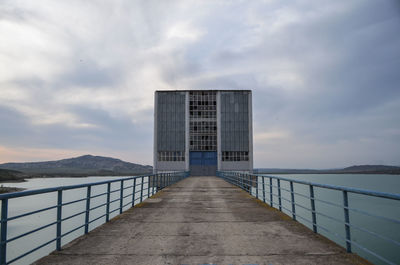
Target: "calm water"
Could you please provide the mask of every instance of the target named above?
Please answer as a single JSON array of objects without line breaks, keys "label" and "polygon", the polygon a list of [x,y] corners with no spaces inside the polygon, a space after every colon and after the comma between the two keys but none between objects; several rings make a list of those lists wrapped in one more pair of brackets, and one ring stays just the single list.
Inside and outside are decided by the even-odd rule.
[{"label": "calm water", "polygon": [[[30,250],[55,238],[56,234],[56,225],[52,225],[47,228],[11,242],[7,246],[7,260],[9,261]],[[32,211],[54,206],[57,202],[57,192],[50,193],[25,197],[17,198],[9,200],[9,217],[11,217]],[[56,208],[37,214],[10,221],[8,223],[8,231],[7,238],[12,238],[55,221],[57,215]],[[50,178],[30,179],[26,182],[18,183],[2,183],[3,185],[28,189],[36,189],[79,184],[104,181],[110,179],[123,178],[125,177],[89,177],[85,178]],[[55,248],[55,241],[39,250],[17,261],[12,264],[29,264],[38,259],[52,252]],[[70,231],[77,227],[81,226],[85,221],[85,214],[82,214],[67,220],[62,223],[62,234]],[[63,203],[86,198],[87,188],[63,191]],[[86,206],[86,201],[83,201],[62,207],[62,219],[85,210]],[[62,238],[62,245],[63,245],[84,234],[84,227],[83,227]],[[90,212],[90,220],[93,220],[102,215],[105,214],[106,206],[102,206]],[[91,196],[103,193],[107,191],[107,185],[92,186]],[[106,202],[106,195],[91,199],[91,209]],[[89,226],[89,231],[105,222],[105,216],[93,222]],[[123,200],[123,205],[129,204],[122,209],[125,211],[131,207],[132,196],[129,196]],[[147,198],[147,187],[148,178],[144,178],[144,188],[143,199]],[[111,193],[110,201],[118,199],[120,195],[120,191]],[[120,190],[120,182],[111,183],[111,190]],[[119,207],[119,200],[110,204],[110,212]],[[136,179],[136,191],[140,190],[141,179]],[[124,187],[133,186],[133,180],[124,182]],[[132,188],[124,190],[124,196],[132,193]],[[119,214],[118,210],[110,214],[110,219]],[[137,193],[135,197],[136,203],[139,203],[140,193]]]},{"label": "calm water", "polygon": [[[320,183],[352,187],[400,194],[400,175],[366,175],[352,174],[300,175],[278,175],[286,178],[310,181]],[[376,215],[380,215],[400,220],[400,202],[377,198],[373,198],[360,195],[349,194],[349,207],[363,210]],[[352,228],[351,233],[353,240],[387,258],[396,264],[400,264],[400,247]],[[15,216],[22,213],[52,206],[57,202],[57,193],[50,193],[9,200],[9,217]],[[375,218],[366,216],[351,212],[350,217],[351,224],[362,227],[400,242],[400,225]],[[55,237],[57,227],[53,225],[46,229],[10,243],[7,249],[7,256],[9,260]],[[54,209],[32,216],[10,221],[8,227],[8,239],[52,222],[56,219],[56,210]],[[115,179],[115,177],[91,177],[87,178],[68,178],[32,179],[22,183],[3,183],[4,186],[10,186],[33,189],[102,181],[109,179]],[[339,237],[344,237],[344,225],[318,214],[317,213],[317,223],[323,227],[318,231],[344,247],[344,240]],[[315,187],[315,198],[342,205],[343,200],[341,192],[323,189]],[[343,220],[343,209],[316,201],[316,211]],[[28,264],[56,249],[54,242],[42,249],[16,262],[15,264]],[[63,219],[85,209],[86,201],[62,207],[62,213]],[[63,203],[86,197],[86,187],[78,190],[63,192]],[[84,214],[63,222],[62,234],[84,223]],[[311,217],[310,212],[300,207],[296,207],[296,211],[299,221],[310,227]],[[377,264],[387,264],[378,260],[361,249],[353,245],[353,251]],[[63,245],[84,233],[84,227],[62,239]],[[309,187],[295,183],[294,188],[297,193],[309,196]],[[295,194],[295,202],[310,209],[310,200]],[[105,205],[91,212],[90,221],[105,213]],[[106,202],[106,195],[91,200],[91,208]],[[106,185],[92,187],[92,196],[106,191]],[[290,199],[290,194],[282,189],[290,189],[288,183],[281,182],[282,192],[282,197]],[[291,205],[288,201],[282,200],[283,211],[290,215]],[[105,218],[101,218],[90,225],[90,230],[105,222]],[[119,201],[111,203],[110,210],[117,209],[119,205]],[[112,183],[112,191],[120,188],[120,183]],[[111,200],[119,198],[119,191],[111,194]],[[133,197],[130,196],[123,200],[123,204],[129,203]],[[133,185],[132,181],[126,181],[125,187]],[[262,196],[262,185],[259,185],[259,196]],[[147,178],[144,183],[145,192],[147,190]],[[323,228],[333,231],[333,234],[326,232]],[[119,211],[115,211],[110,217],[116,216]],[[278,201],[274,196],[274,207]],[[267,203],[270,195],[266,192]],[[132,193],[127,190],[124,195]],[[278,194],[275,187],[273,193]],[[136,184],[141,184],[139,179]],[[276,181],[272,185],[277,186]],[[129,209],[129,205],[123,209]],[[267,192],[270,187],[266,186]],[[145,199],[148,194],[144,193]],[[135,199],[139,198],[139,193]]]},{"label": "calm water", "polygon": [[[400,243],[400,201],[386,199],[356,194],[348,193],[349,204],[349,208],[361,210],[372,214],[391,218],[397,220],[397,223],[388,221],[382,219],[361,214],[355,211],[350,211],[350,224],[355,227],[351,227],[351,239],[363,247],[352,245],[352,250],[360,255],[376,264],[389,264],[381,261],[366,251],[361,248],[365,247],[377,253],[395,264],[400,264],[400,246],[398,245],[389,243],[385,240],[362,231],[358,228],[366,229],[372,232],[389,238]],[[314,175],[300,174],[292,175],[275,175],[285,178],[341,186],[365,189],[383,192],[400,194],[400,175],[381,175],[359,174],[318,174]],[[327,202],[316,201],[315,204],[317,215],[318,232],[334,241],[342,246],[345,246],[344,212],[342,207],[343,203],[343,196],[341,191],[338,191],[315,187],[314,190],[316,200],[322,200]],[[301,184],[294,184],[295,198],[296,203],[300,205],[296,207],[297,220],[312,229],[312,217],[311,212],[299,206],[301,205],[310,210],[311,200],[302,196],[309,196],[309,187]],[[290,190],[290,183],[281,180],[282,197],[289,200],[282,199],[282,210],[291,217],[291,200],[290,193],[283,189]],[[259,197],[262,197],[262,180],[259,178]],[[266,201],[269,202],[269,186],[266,185]],[[278,208],[278,198],[274,196],[273,199],[274,207]],[[273,194],[279,194],[276,187],[273,190]],[[327,203],[333,203],[341,206],[334,206]],[[272,186],[278,186],[275,180]],[[333,220],[328,217],[332,217],[338,220]]]}]

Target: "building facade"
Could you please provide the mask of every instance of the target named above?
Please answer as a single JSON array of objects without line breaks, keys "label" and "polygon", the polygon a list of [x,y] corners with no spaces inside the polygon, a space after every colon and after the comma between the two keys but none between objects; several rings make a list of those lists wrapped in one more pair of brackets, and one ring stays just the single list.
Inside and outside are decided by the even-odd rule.
[{"label": "building facade", "polygon": [[253,167],[252,111],[252,94],[250,90],[191,90],[183,91],[155,91],[154,132],[154,172],[179,171],[190,171],[191,175],[200,176],[215,175],[217,170],[252,171]]}]

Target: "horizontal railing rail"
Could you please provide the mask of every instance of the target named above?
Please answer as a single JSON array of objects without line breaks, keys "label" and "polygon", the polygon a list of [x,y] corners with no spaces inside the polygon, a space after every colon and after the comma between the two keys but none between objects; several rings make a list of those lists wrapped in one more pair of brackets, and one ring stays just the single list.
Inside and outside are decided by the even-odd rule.
[{"label": "horizontal railing rail", "polygon": [[[40,249],[55,242],[55,249],[60,251],[62,246],[61,239],[83,228],[86,235],[89,231],[89,225],[105,217],[105,222],[110,221],[110,215],[114,213],[121,214],[124,208],[128,206],[132,207],[166,187],[175,183],[189,176],[189,172],[171,172],[169,173],[162,173],[121,178],[104,181],[89,183],[48,188],[10,193],[0,194],[1,205],[0,222],[1,226],[0,237],[0,265],[9,264],[13,263]],[[54,205],[35,210],[22,213],[9,217],[9,201],[19,198],[52,193],[57,193],[57,198]],[[13,242],[53,226],[57,227],[53,238],[39,245],[35,246],[31,249],[8,260],[7,257],[7,246]],[[45,212],[51,210],[56,210],[56,218],[51,222],[31,230],[12,237],[8,237],[8,228],[11,222],[20,219],[24,217],[28,217]],[[85,197],[66,202],[63,202],[63,192],[70,190],[86,189],[86,195]],[[68,231],[62,233],[63,223],[75,217],[84,215],[84,222]],[[63,208],[78,203],[85,203],[84,209],[63,218]],[[105,186],[106,192],[94,195],[92,193],[92,188],[98,186]],[[91,212],[103,208],[105,207],[105,212],[90,220]],[[105,197],[105,202],[95,206],[90,203],[96,198],[101,198]],[[116,209],[111,210],[109,206],[113,203],[120,203]],[[117,183],[119,187],[115,189],[111,189],[113,183]],[[111,199],[111,194],[118,194],[117,198]],[[125,186],[129,181],[133,185]],[[124,199],[131,199],[125,204]]]},{"label": "horizontal railing rail", "polygon": [[[354,213],[359,214],[365,217],[373,218],[396,225],[400,225],[400,220],[392,217],[383,216],[349,206],[349,194],[356,194],[371,197],[388,199],[394,201],[400,201],[400,194],[387,193],[347,187],[317,183],[280,177],[229,171],[218,171],[217,175],[228,182],[239,187],[259,199],[273,207],[291,214],[293,220],[300,220],[304,223],[310,225],[315,233],[319,233],[320,230],[344,243],[347,252],[352,253],[352,245],[374,257],[382,263],[393,265],[399,261],[393,261],[373,249],[372,250],[353,239],[351,235],[352,231],[356,230],[380,240],[382,240],[395,247],[400,247],[400,241],[358,225],[350,222],[350,213]],[[342,200],[340,203],[325,200],[317,197],[315,193],[315,188],[327,189],[342,192]],[[337,216],[332,216],[322,212],[316,208],[316,202],[321,204],[340,209],[343,214],[343,219]],[[319,217],[323,217],[342,226],[344,236],[338,232],[328,228],[317,221]],[[303,194],[295,191],[294,184],[299,184],[308,188],[308,194]],[[299,215],[296,209],[307,211],[311,214],[307,217]],[[295,200],[296,197],[307,201],[309,206],[302,204]],[[287,184],[289,188],[282,187],[283,182]],[[400,231],[399,226],[394,231]],[[282,193],[289,194],[285,197]],[[396,251],[400,253],[400,248]],[[285,206],[283,202],[286,202]]]}]

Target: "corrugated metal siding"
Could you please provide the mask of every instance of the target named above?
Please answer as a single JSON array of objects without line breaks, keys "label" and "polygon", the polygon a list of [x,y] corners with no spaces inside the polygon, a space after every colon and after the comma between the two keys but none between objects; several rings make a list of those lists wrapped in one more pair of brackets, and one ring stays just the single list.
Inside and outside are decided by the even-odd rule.
[{"label": "corrugated metal siding", "polygon": [[248,111],[249,93],[241,91],[239,92],[221,92],[221,151],[249,151],[249,115]]},{"label": "corrugated metal siding", "polygon": [[158,100],[157,113],[157,151],[185,151],[185,92],[163,92],[161,91],[157,93]]}]

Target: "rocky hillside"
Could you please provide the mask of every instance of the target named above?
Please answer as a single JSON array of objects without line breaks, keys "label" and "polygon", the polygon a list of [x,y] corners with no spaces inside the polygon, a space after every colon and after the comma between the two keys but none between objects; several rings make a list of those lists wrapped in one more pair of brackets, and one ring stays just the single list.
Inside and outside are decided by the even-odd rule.
[{"label": "rocky hillside", "polygon": [[100,175],[128,175],[149,173],[152,172],[152,166],[138,164],[122,161],[123,160],[107,157],[96,156],[88,155],[78,157],[54,161],[19,163],[10,163],[0,164],[0,169],[16,170],[32,176],[77,176]]}]

